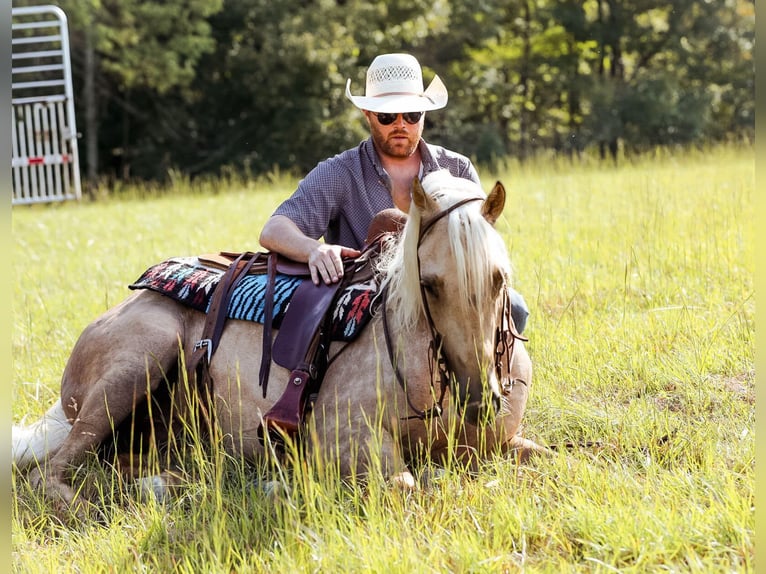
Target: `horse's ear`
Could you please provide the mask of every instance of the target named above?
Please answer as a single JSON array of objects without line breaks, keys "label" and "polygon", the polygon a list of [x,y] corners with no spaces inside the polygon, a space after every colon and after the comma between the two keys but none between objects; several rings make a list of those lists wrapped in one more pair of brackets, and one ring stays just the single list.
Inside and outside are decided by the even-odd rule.
[{"label": "horse's ear", "polygon": [[498,180],[482,206],[482,214],[491,225],[494,225],[502,212],[503,211],[506,199],[506,192],[504,187],[500,181]]},{"label": "horse's ear", "polygon": [[429,197],[423,188],[419,178],[416,177],[413,181],[411,195],[412,195],[412,199],[416,206],[422,213],[432,209],[433,200]]}]

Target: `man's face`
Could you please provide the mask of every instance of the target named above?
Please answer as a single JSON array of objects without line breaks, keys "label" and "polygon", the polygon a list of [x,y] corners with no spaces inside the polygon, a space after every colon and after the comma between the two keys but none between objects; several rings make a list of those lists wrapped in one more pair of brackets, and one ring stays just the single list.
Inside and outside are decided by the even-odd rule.
[{"label": "man's face", "polygon": [[[367,118],[373,140],[379,153],[396,158],[407,158],[415,152],[423,131],[425,113],[422,114],[417,122],[412,124],[405,119],[403,114],[398,114],[391,124],[383,125],[375,112],[364,111]],[[383,118],[387,115],[391,116],[392,114],[383,114]]]}]

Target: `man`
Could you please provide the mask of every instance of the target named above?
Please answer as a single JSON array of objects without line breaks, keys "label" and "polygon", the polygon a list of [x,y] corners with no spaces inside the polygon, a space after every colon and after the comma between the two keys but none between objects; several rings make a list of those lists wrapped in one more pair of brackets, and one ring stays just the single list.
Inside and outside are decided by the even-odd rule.
[{"label": "man", "polygon": [[[396,208],[407,214],[410,204],[410,190],[413,180],[440,169],[448,169],[454,176],[469,179],[480,185],[479,176],[469,158],[439,146],[429,144],[422,138],[425,112],[445,108],[448,98],[446,87],[437,75],[424,91],[421,67],[413,56],[406,54],[385,54],[375,58],[367,71],[365,96],[353,96],[347,80],[346,95],[363,113],[370,129],[370,137],[358,146],[319,163],[299,184],[294,194],[279,206],[263,228],[259,240],[263,248],[308,264],[313,282],[335,283],[341,278],[343,271],[342,258],[358,256],[367,236],[368,227],[375,215],[386,209]],[[518,331],[522,333],[528,313],[524,299],[512,290],[512,313]]]}]

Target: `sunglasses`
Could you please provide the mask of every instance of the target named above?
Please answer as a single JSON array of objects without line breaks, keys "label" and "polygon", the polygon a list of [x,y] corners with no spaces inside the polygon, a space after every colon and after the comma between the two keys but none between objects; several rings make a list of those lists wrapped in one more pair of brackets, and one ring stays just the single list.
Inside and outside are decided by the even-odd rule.
[{"label": "sunglasses", "polygon": [[[385,126],[392,124],[400,114],[396,113],[374,113],[379,123]],[[401,114],[405,121],[410,124],[417,124],[423,115],[423,112],[407,112]]]}]

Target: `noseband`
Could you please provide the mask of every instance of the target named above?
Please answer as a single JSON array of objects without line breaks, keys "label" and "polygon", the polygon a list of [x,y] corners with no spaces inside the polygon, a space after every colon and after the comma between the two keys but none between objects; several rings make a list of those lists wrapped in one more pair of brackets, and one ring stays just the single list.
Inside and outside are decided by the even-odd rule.
[{"label": "noseband", "polygon": [[[431,335],[431,341],[429,345],[429,369],[432,383],[434,379],[434,369],[438,370],[440,383],[440,395],[438,401],[430,409],[424,410],[417,409],[412,403],[406,390],[406,384],[395,360],[389,327],[387,321],[386,304],[388,297],[388,285],[385,286],[382,295],[382,318],[385,340],[390,361],[397,380],[404,392],[409,406],[414,414],[403,419],[415,419],[426,420],[442,414],[443,410],[442,403],[451,378],[451,374],[442,352],[443,337],[436,329],[428,303],[425,288],[421,281],[420,286],[421,299]],[[510,372],[514,340],[521,337],[516,333],[510,314],[510,305],[507,290],[503,288],[503,317],[496,331],[495,367],[500,381],[502,373],[502,358],[507,355],[508,372]],[[419,278],[421,273],[419,249],[424,237],[432,228],[435,223],[455,210],[470,202],[477,201],[484,201],[484,197],[476,196],[463,199],[438,213],[421,226],[417,246],[417,268]]]}]

